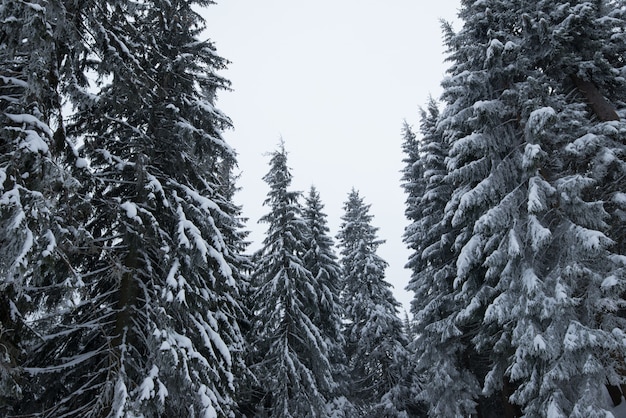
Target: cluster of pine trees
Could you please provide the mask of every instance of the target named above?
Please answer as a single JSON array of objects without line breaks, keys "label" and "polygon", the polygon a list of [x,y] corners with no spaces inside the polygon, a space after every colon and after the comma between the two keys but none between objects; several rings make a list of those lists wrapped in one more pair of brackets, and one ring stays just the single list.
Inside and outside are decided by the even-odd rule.
[{"label": "cluster of pine trees", "polygon": [[461,5],[462,28],[457,32],[444,24],[445,41],[451,66],[443,84],[442,107],[432,100],[422,114],[419,141],[408,127],[405,132],[406,167],[404,173],[409,223],[404,238],[412,253],[408,266],[413,272],[409,287],[415,294],[412,304],[416,337],[411,344],[419,384],[416,396],[427,405],[430,417],[606,417],[623,398],[626,380],[626,234],[626,2],[615,0],[577,1],[462,0]]},{"label": "cluster of pine trees", "polygon": [[210,1],[150,0],[140,2],[51,0],[35,2],[4,0],[0,3],[0,324],[0,416],[85,417],[381,416],[404,415],[406,370],[396,360],[409,357],[396,303],[383,276],[386,263],[375,254],[379,241],[366,205],[356,191],[350,194],[340,237],[342,260],[335,255],[319,194],[313,188],[302,207],[299,193],[288,190],[291,179],[284,148],[273,153],[266,180],[271,189],[266,200],[268,232],[262,250],[252,257],[245,254],[247,244],[241,208],[234,204],[236,154],[220,135],[231,123],[214,105],[216,91],[228,89],[228,82],[216,74],[226,63],[210,42],[199,40],[205,24],[194,7],[209,5]]},{"label": "cluster of pine trees", "polygon": [[253,256],[251,273],[245,299],[250,320],[245,333],[248,348],[246,362],[251,372],[242,406],[248,416],[295,417],[403,417],[414,407],[408,395],[412,378],[405,368],[409,359],[403,324],[397,315],[398,305],[385,278],[386,262],[375,253],[382,241],[377,238],[377,228],[373,227],[368,205],[355,189],[349,193],[338,235],[339,259],[336,254],[319,193],[313,186],[302,204],[301,193],[289,189],[292,178],[287,162],[287,153],[282,142],[279,148],[271,154],[270,169],[264,178],[270,190],[264,203],[270,211],[260,220],[267,224],[266,236],[261,249]]},{"label": "cluster of pine trees", "polygon": [[419,137],[408,124],[404,129],[406,212],[409,223],[403,239],[412,252],[409,262],[413,319],[404,325],[397,315],[398,306],[385,279],[386,262],[376,254],[381,242],[364,199],[354,189],[348,194],[335,248],[319,193],[313,187],[306,197],[290,189],[292,178],[283,144],[271,154],[265,217],[267,232],[261,250],[249,256],[243,209],[234,203],[236,154],[220,135],[232,122],[214,106],[216,93],[230,86],[218,73],[227,63],[209,42],[200,39],[205,24],[195,8],[210,5],[210,0],[82,0],[0,0],[0,415],[54,417],[522,417],[606,417],[624,400],[626,381],[626,0],[461,0],[459,32],[443,24],[450,67],[440,104],[432,99],[422,113]]}]

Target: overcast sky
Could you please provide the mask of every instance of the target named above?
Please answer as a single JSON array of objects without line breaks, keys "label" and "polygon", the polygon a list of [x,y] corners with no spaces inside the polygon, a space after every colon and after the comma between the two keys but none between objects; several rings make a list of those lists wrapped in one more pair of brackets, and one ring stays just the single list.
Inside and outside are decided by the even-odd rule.
[{"label": "overcast sky", "polygon": [[401,131],[404,119],[417,130],[419,123],[419,108],[425,106],[429,95],[438,98],[441,93],[440,83],[447,69],[439,19],[455,21],[459,0],[424,2],[412,0],[327,0],[305,1],[283,0],[219,0],[203,12],[208,24],[207,35],[216,45],[218,54],[232,62],[222,74],[232,82],[233,91],[220,93],[217,106],[232,119],[235,129],[225,132],[225,137],[238,153],[241,190],[235,198],[243,207],[253,242],[250,251],[259,249],[267,226],[256,221],[269,210],[262,205],[269,188],[261,179],[269,169],[267,153],[276,149],[280,139],[284,139],[293,176],[292,188],[306,193],[315,184],[323,200],[333,238],[337,233],[348,192],[355,187],[371,206],[374,226],[379,228],[378,237],[387,241],[377,252],[391,265],[386,272],[397,299],[408,310],[412,295],[404,290],[411,273],[404,268],[410,253],[402,242],[402,234],[408,222],[404,216],[405,198],[400,182],[403,156]]}]

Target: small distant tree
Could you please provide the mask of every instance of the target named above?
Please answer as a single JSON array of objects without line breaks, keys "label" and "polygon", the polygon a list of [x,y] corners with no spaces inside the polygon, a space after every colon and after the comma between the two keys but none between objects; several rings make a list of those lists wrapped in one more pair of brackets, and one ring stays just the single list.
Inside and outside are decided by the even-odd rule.
[{"label": "small distant tree", "polygon": [[406,290],[414,292],[411,308],[415,323],[414,332],[419,337],[412,340],[410,347],[415,356],[415,370],[414,374],[417,397],[428,406],[430,416],[448,416],[463,415],[474,409],[479,383],[466,359],[473,352],[470,341],[458,337],[462,334],[455,323],[456,303],[453,296],[453,282],[456,269],[453,247],[455,229],[451,226],[450,217],[445,215],[445,208],[450,202],[452,186],[447,182],[446,160],[449,149],[441,132],[436,128],[440,114],[436,101],[430,98],[426,108],[421,111],[420,133],[422,137],[417,141],[413,135],[406,135],[403,147],[406,155],[403,176],[403,186],[407,194],[407,205],[406,216],[412,222],[405,228],[404,241],[412,251],[406,266],[413,272]]},{"label": "small distant tree", "polygon": [[[346,394],[349,386],[347,374],[345,354],[345,342],[342,330],[343,309],[340,299],[340,292],[343,282],[342,272],[335,253],[333,240],[329,235],[329,229],[327,225],[327,216],[323,211],[324,207],[319,194],[315,187],[311,187],[309,193],[306,197],[303,215],[309,231],[305,244],[306,252],[304,256],[305,266],[313,275],[317,284],[318,302],[318,312],[312,320],[319,329],[327,345],[330,364],[336,386],[326,396],[329,401]],[[344,401],[342,408],[347,406]],[[336,405],[338,401],[333,401]]]},{"label": "small distant tree", "polygon": [[[405,121],[403,125],[402,134],[403,138],[402,149],[405,155],[403,161],[405,166],[402,172],[402,185],[407,195],[405,215],[410,220],[416,222],[407,228],[414,229],[419,227],[418,222],[422,218],[420,202],[425,192],[426,182],[424,178],[425,165],[424,156],[419,156],[422,152],[422,145],[423,141],[419,140],[409,124]],[[429,107],[429,111],[437,111],[436,104],[433,99],[430,104],[435,107]],[[412,246],[420,246],[420,241],[414,242],[406,242]],[[436,113],[431,115],[431,119],[437,117]],[[406,235],[410,233],[405,233],[405,241],[407,241]]]},{"label": "small distant tree", "polygon": [[398,315],[399,304],[392,295],[390,284],[385,281],[385,270],[388,264],[375,252],[384,241],[378,239],[376,235],[377,229],[371,225],[372,217],[369,213],[369,207],[353,188],[344,204],[344,213],[337,238],[341,256],[340,262],[343,270],[344,284],[341,295],[345,313],[344,333],[346,341],[346,353],[351,382],[351,400],[361,411],[362,416],[375,417],[398,417],[409,416],[410,392],[407,341],[402,322]]},{"label": "small distant tree", "polygon": [[292,176],[287,165],[287,154],[281,141],[280,148],[271,154],[270,169],[263,179],[271,187],[264,204],[269,207],[269,212],[260,219],[269,226],[261,250],[257,253],[253,280],[255,299],[253,310],[252,335],[256,336],[252,345],[256,353],[256,362],[250,366],[258,379],[263,396],[258,406],[257,415],[273,417],[309,417],[324,416],[327,402],[325,395],[333,392],[335,386],[329,360],[329,345],[320,326],[328,326],[322,316],[334,309],[332,305],[320,304],[328,295],[322,293],[329,283],[320,284],[317,279],[326,280],[325,272],[315,276],[306,266],[307,245],[312,236],[298,199],[301,193],[289,190]]}]

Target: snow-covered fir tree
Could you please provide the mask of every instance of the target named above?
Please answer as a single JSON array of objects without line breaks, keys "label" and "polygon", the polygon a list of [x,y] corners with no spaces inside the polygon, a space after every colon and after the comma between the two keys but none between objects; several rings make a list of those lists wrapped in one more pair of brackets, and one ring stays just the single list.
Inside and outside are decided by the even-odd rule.
[{"label": "snow-covered fir tree", "polygon": [[[595,2],[551,2],[528,16],[524,49],[535,52],[533,78],[542,83],[526,88],[540,87],[544,94],[523,96],[527,118],[522,119],[526,143],[522,166],[528,178],[528,195],[524,202],[528,216],[526,248],[531,248],[531,260],[516,256],[505,269],[516,266],[506,290],[489,311],[488,319],[502,323],[508,321],[507,314],[518,316],[511,337],[516,356],[508,368],[516,387],[512,400],[522,406],[525,415],[582,416],[605,416],[612,405],[604,403],[605,383],[615,387],[624,383],[623,362],[625,349],[624,340],[617,330],[625,328],[622,311],[624,307],[624,235],[617,232],[621,229],[626,151],[623,140],[626,130],[622,121],[626,83],[623,78],[624,30],[623,3],[620,10],[615,2],[599,1]],[[546,34],[552,41],[552,46],[559,54],[552,54],[541,41]],[[614,402],[619,403],[622,396],[614,396]]]},{"label": "snow-covered fir tree", "polygon": [[254,299],[253,290],[250,282],[254,264],[251,255],[246,253],[250,242],[248,238],[250,232],[246,226],[248,219],[243,213],[243,207],[234,203],[235,194],[241,189],[236,185],[240,175],[235,173],[236,165],[236,160],[223,161],[219,169],[219,187],[226,199],[225,203],[231,207],[227,211],[233,215],[231,228],[223,228],[224,240],[231,249],[229,253],[231,257],[229,264],[238,289],[238,302],[239,308],[236,318],[242,339],[242,344],[237,355],[241,357],[242,363],[238,365],[234,372],[235,382],[235,391],[233,397],[237,405],[235,416],[246,416],[250,390],[254,385],[255,378],[247,365],[247,353],[251,352],[247,346],[248,340],[245,335],[250,332],[250,321],[252,316],[249,301]]},{"label": "snow-covered fir tree", "polygon": [[[430,399],[459,406],[459,414],[511,416],[605,416],[613,406],[605,402],[606,384],[615,389],[624,382],[622,363],[624,358],[623,320],[624,265],[623,222],[624,126],[621,121],[625,83],[623,78],[624,24],[622,7],[611,1],[533,2],[487,0],[478,2],[463,0],[460,15],[465,24],[458,34],[448,30],[446,39],[452,65],[443,83],[445,107],[437,121],[437,132],[449,146],[446,162],[447,175],[441,184],[453,188],[441,219],[450,222],[441,235],[447,234],[455,266],[452,283],[443,264],[438,269],[445,273],[441,282],[421,283],[417,273],[428,265],[417,268],[411,286],[416,292],[415,308],[419,312],[442,305],[445,327],[433,326],[424,336],[434,342],[444,339],[461,342],[464,348],[447,362],[452,368],[444,369],[439,360],[433,360],[431,374],[450,389],[447,395]],[[469,393],[463,370],[469,370],[479,386]],[[423,288],[452,285],[446,296],[437,291],[424,294]],[[418,256],[429,261],[429,254],[424,248]],[[438,407],[433,401],[431,410],[434,417]],[[456,364],[458,378],[450,378]]]},{"label": "snow-covered fir tree", "polygon": [[410,318],[408,312],[405,310],[404,312],[403,325],[405,333],[407,336],[409,343],[414,340],[417,336],[418,335],[414,332],[415,328],[414,320]]},{"label": "snow-covered fir tree", "polygon": [[[347,393],[349,384],[346,367],[346,362],[344,350],[345,342],[342,330],[343,308],[340,301],[340,292],[343,282],[341,268],[337,260],[333,240],[330,236],[323,204],[319,192],[313,186],[306,197],[303,216],[308,228],[309,234],[306,238],[305,244],[306,252],[304,256],[305,267],[312,273],[316,283],[318,298],[316,315],[312,320],[319,330],[327,345],[328,357],[336,386],[326,395],[327,399],[340,398]],[[333,404],[329,405],[329,414],[338,414],[340,411],[332,411],[333,408],[341,410],[343,414],[350,414],[352,407],[343,399],[337,399]]]},{"label": "snow-covered fir tree", "polygon": [[360,410],[360,416],[375,417],[410,417],[413,399],[410,393],[409,355],[406,347],[407,341],[402,322],[398,315],[399,304],[395,299],[391,291],[391,285],[385,281],[385,270],[388,264],[377,253],[377,249],[384,241],[377,238],[377,228],[371,225],[372,216],[369,212],[370,205],[365,204],[357,191],[353,189],[344,205],[344,212],[338,235],[344,283],[341,296],[345,314],[344,334],[346,341],[346,353],[351,383],[350,399]]},{"label": "snow-covered fir tree", "polygon": [[0,348],[0,416],[16,414],[16,408],[27,399],[33,379],[23,367],[33,347],[48,338],[49,324],[55,321],[53,314],[59,308],[64,309],[76,283],[76,276],[66,260],[79,240],[78,217],[83,205],[75,194],[78,183],[72,178],[70,163],[75,160],[67,145],[61,110],[61,60],[64,56],[60,41],[66,25],[64,3],[59,1],[48,1],[45,7],[37,3],[2,1],[0,5],[0,139]]},{"label": "snow-covered fir tree", "polygon": [[409,126],[405,124],[403,150],[406,155],[404,160],[405,166],[402,177],[403,187],[407,195],[406,204],[407,208],[405,214],[411,223],[406,229],[404,236],[404,241],[414,252],[415,259],[412,258],[407,267],[412,269],[416,263],[428,264],[423,260],[422,250],[428,247],[433,246],[428,253],[439,250],[441,232],[437,226],[441,221],[444,207],[448,200],[449,192],[443,180],[446,174],[445,164],[444,160],[447,154],[447,148],[441,137],[436,133],[436,123],[439,113],[436,102],[431,98],[426,110],[422,110],[420,132],[423,136],[418,140]]},{"label": "snow-covered fir tree", "polygon": [[[424,163],[419,155],[422,151],[421,141],[418,141],[416,136],[411,127],[405,120],[402,131],[403,137],[402,149],[405,154],[403,161],[406,164],[402,174],[402,185],[407,195],[407,208],[405,212],[406,217],[413,221],[421,219],[421,209],[420,200],[424,193],[425,184],[424,175]],[[433,99],[432,103],[436,112],[436,105]],[[432,116],[436,119],[436,113]],[[413,245],[420,245],[417,242]]]},{"label": "snow-covered fir tree", "polygon": [[450,199],[451,187],[445,180],[447,173],[445,159],[448,153],[448,147],[437,127],[439,112],[436,102],[430,99],[425,110],[421,111],[420,139],[416,140],[414,135],[405,135],[404,150],[407,155],[403,175],[403,186],[407,194],[407,218],[412,221],[405,230],[404,241],[412,251],[406,267],[412,270],[412,276],[406,289],[415,293],[411,306],[415,323],[414,332],[418,337],[411,341],[411,350],[415,356],[414,379],[418,398],[428,406],[430,416],[462,416],[475,407],[474,398],[479,394],[479,383],[466,362],[469,340],[458,338],[460,334],[452,317],[456,306],[453,296],[452,285],[456,268],[451,248],[453,237],[449,217],[444,217],[444,210]]},{"label": "snow-covered fir tree", "polygon": [[316,276],[306,267],[307,244],[312,236],[303,215],[303,209],[298,201],[301,193],[289,190],[292,178],[287,162],[287,154],[282,141],[278,150],[271,153],[270,168],[264,179],[270,189],[264,204],[270,211],[259,221],[267,223],[268,227],[262,248],[257,255],[253,277],[255,296],[252,330],[254,336],[255,362],[251,367],[260,384],[259,389],[262,393],[255,416],[282,417],[312,417],[325,416],[327,400],[325,394],[333,393],[335,385],[329,360],[329,345],[321,330],[322,316],[328,313],[329,305],[321,305],[325,283],[318,283],[318,279],[325,280],[324,274]]},{"label": "snow-covered fir tree", "polygon": [[238,210],[230,200],[229,188],[223,182],[224,166],[232,167],[236,155],[219,134],[231,122],[213,106],[215,91],[227,87],[227,82],[214,73],[226,64],[215,52],[211,43],[198,39],[204,23],[194,7],[208,5],[203,1],[152,1],[136,3],[109,1],[98,5],[86,1],[73,14],[84,30],[83,45],[73,48],[68,63],[78,69],[88,69],[89,73],[73,74],[67,91],[76,109],[68,132],[76,143],[84,143],[79,165],[88,169],[82,180],[82,197],[92,203],[86,227],[90,235],[81,252],[69,260],[81,283],[64,312],[59,312],[53,335],[43,340],[26,365],[38,387],[20,407],[19,413],[49,416],[232,416],[234,412],[235,373],[240,375],[242,339],[237,323],[240,313],[237,279],[240,274],[242,242]]}]

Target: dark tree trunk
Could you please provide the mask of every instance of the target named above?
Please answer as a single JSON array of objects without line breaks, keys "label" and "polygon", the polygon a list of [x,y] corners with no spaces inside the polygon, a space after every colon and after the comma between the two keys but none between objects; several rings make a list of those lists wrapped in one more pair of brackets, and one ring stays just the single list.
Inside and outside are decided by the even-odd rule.
[{"label": "dark tree trunk", "polygon": [[616,121],[620,119],[616,112],[614,107],[600,92],[593,82],[581,79],[576,75],[572,75],[571,77],[578,90],[581,91],[587,100],[588,104],[596,115],[601,121]]}]

